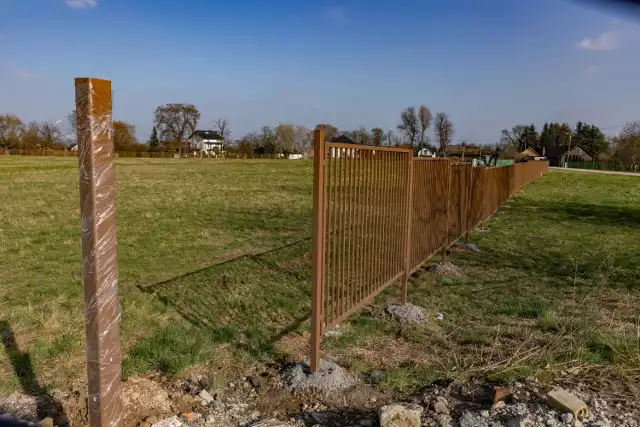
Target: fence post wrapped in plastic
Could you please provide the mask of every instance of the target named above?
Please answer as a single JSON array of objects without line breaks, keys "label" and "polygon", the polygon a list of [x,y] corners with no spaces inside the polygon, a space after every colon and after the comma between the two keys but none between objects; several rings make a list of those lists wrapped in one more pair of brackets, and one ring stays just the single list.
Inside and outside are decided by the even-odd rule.
[{"label": "fence post wrapped in plastic", "polygon": [[324,162],[325,158],[324,137],[324,128],[317,128],[314,133],[314,159],[313,214],[313,227],[312,278],[313,282],[312,295],[312,326],[311,349],[311,368],[313,372],[317,372],[319,368],[320,350],[320,344],[323,325],[324,273],[324,239],[325,235],[324,226],[325,219],[324,210],[325,186],[324,179],[325,169]]},{"label": "fence post wrapped in plastic", "polygon": [[88,405],[90,425],[94,427],[119,426],[121,420],[122,410],[120,393],[121,375],[120,316],[117,286],[118,277],[116,253],[115,182],[111,87],[110,81],[90,78],[77,78],[75,82],[81,217],[82,237],[86,346],[88,381]]}]

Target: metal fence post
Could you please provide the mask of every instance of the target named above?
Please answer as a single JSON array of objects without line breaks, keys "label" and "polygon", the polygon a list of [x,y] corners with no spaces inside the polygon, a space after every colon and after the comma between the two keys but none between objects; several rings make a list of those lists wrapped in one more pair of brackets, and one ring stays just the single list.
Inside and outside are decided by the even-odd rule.
[{"label": "metal fence post", "polygon": [[311,348],[311,370],[316,373],[319,369],[320,353],[320,345],[322,329],[323,313],[322,309],[324,288],[324,245],[325,234],[324,225],[324,196],[325,191],[324,180],[324,160],[325,155],[324,140],[324,129],[320,127],[314,131],[314,166],[313,189],[313,224],[312,275],[313,284],[312,293],[312,325]]},{"label": "metal fence post", "polygon": [[115,212],[115,177],[112,114],[111,81],[89,78],[77,78],[75,82],[81,217],[82,223],[82,249],[84,265],[84,295],[86,346],[89,397],[88,402],[89,422],[92,427],[119,426],[123,409],[120,396],[121,374],[120,313],[117,286],[118,275],[116,254],[117,250]]},{"label": "metal fence post", "polygon": [[405,271],[402,289],[402,304],[407,304],[409,274],[411,266],[412,245],[413,219],[413,151],[408,152],[407,177],[406,214],[407,216],[406,223],[404,257]]},{"label": "metal fence post", "polygon": [[447,251],[449,243],[449,209],[451,193],[451,183],[452,169],[452,165],[450,162],[448,166],[447,190],[446,203],[445,202],[446,207],[445,233],[444,245],[442,250],[441,259],[442,264],[446,266],[447,260]]}]

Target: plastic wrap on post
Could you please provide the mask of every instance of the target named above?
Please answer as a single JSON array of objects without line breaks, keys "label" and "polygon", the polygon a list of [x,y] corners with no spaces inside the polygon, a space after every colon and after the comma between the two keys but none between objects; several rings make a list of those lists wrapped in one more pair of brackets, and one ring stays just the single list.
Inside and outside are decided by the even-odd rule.
[{"label": "plastic wrap on post", "polygon": [[88,403],[90,425],[94,427],[116,426],[120,424],[122,413],[120,391],[121,375],[120,318],[117,284],[118,278],[116,251],[115,192],[114,148],[113,141],[111,86],[110,81],[88,78],[75,79],[76,107],[82,231],[82,246],[84,270],[85,323],[89,398]]}]

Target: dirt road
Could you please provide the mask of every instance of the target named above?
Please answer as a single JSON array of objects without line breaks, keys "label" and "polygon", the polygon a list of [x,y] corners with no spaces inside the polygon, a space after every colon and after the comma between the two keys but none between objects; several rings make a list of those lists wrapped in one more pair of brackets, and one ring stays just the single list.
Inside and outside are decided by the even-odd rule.
[{"label": "dirt road", "polygon": [[619,175],[632,176],[636,176],[640,177],[640,173],[628,172],[613,171],[603,170],[579,169],[575,168],[550,167],[549,169],[553,171],[569,172],[590,173],[602,174]]}]

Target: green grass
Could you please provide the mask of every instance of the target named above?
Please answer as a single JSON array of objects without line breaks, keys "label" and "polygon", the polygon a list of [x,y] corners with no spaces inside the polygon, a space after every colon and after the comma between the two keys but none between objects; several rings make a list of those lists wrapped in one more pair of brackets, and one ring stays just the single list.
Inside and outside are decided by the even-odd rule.
[{"label": "green grass", "polygon": [[[385,370],[388,375],[376,385],[382,390],[410,392],[437,378],[476,376],[502,377],[535,374],[587,364],[599,364],[637,373],[640,366],[639,330],[640,318],[640,180],[634,177],[554,173],[529,186],[488,222],[489,232],[472,235],[482,253],[453,253],[450,260],[464,269],[466,278],[435,278],[426,273],[410,282],[409,301],[427,308],[430,320],[421,327],[403,327],[377,319],[373,307],[351,317],[341,328],[343,335],[323,340],[325,354],[356,371]],[[190,367],[233,371],[251,364],[277,360],[286,355],[306,355],[311,293],[311,162],[160,159],[119,159],[117,165],[117,207],[119,272],[125,375],[154,370],[176,376]],[[39,382],[49,387],[72,387],[85,380],[78,176],[74,158],[0,157],[0,260],[0,321],[12,328],[19,351],[11,358],[0,351],[0,393],[20,388],[11,360],[25,373],[30,363]],[[397,286],[382,294],[377,301],[399,297]],[[437,312],[444,313],[444,321],[434,320]]]}]

